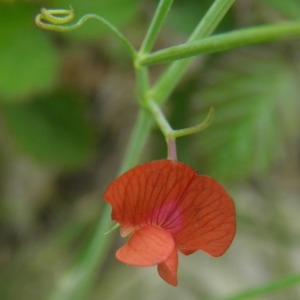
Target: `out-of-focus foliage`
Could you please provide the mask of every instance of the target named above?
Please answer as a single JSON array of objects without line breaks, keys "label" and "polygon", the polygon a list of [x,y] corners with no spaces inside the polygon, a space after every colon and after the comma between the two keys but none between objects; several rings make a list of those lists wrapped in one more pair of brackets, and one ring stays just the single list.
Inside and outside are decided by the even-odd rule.
[{"label": "out-of-focus foliage", "polygon": [[24,103],[16,105],[7,104],[3,106],[7,124],[11,134],[13,135],[19,148],[29,154],[40,162],[50,165],[55,165],[67,167],[79,164],[85,162],[91,151],[92,147],[92,135],[91,130],[83,113],[87,109],[74,94],[58,91],[56,93],[46,96],[41,99],[35,100],[30,103]]},{"label": "out-of-focus foliage", "polygon": [[[92,130],[87,122],[83,120],[87,112],[86,105],[78,106],[78,102],[74,95],[68,95],[61,91],[61,85],[58,81],[62,70],[59,61],[60,53],[52,37],[60,35],[56,33],[50,33],[37,28],[33,20],[43,4],[47,7],[67,7],[71,4],[78,18],[87,13],[98,13],[105,17],[117,26],[121,27],[132,19],[137,10],[138,1],[134,0],[123,1],[121,6],[119,1],[73,1],[55,0],[40,3],[10,2],[0,2],[0,102],[6,103],[1,110],[2,117],[6,120],[10,130],[11,139],[17,148],[41,163],[52,164],[63,168],[82,164],[92,152],[93,145],[91,135]],[[99,23],[91,22],[84,25],[81,29],[65,35],[67,40],[72,37],[81,40],[100,39],[106,31]],[[13,107],[14,103],[26,102],[20,105]],[[51,96],[39,96],[45,92]]]},{"label": "out-of-focus foliage", "polygon": [[36,27],[33,21],[36,13],[36,6],[20,3],[0,3],[0,97],[0,101],[9,102],[17,102],[26,101],[32,93],[42,92],[50,89],[54,87],[55,77],[58,73],[58,56],[51,41],[47,37],[47,35]]},{"label": "out-of-focus foliage", "polygon": [[[182,159],[198,167],[201,173],[206,173],[224,180],[245,180],[253,177],[265,175],[273,168],[283,161],[288,150],[298,137],[300,133],[298,116],[300,109],[299,95],[300,91],[298,51],[296,47],[297,43],[297,38],[294,42],[287,42],[283,47],[279,42],[272,45],[254,46],[246,51],[241,50],[222,53],[203,58],[201,78],[197,79],[193,78],[180,88],[173,96],[171,119],[176,128],[184,127],[187,122],[191,125],[198,123],[205,118],[211,105],[215,110],[215,117],[210,127],[196,137],[189,137],[178,141],[178,148]],[[270,22],[274,17],[274,23],[279,18],[297,17],[297,13],[289,14],[297,4],[292,1],[286,6],[275,0],[250,2],[242,1],[233,8],[239,15],[231,14],[231,20],[221,26],[220,31],[228,31],[227,25],[237,20],[235,26],[244,25],[245,20],[251,20],[255,23]],[[240,13],[244,14],[246,18],[241,18]],[[187,97],[194,100],[188,102]]]},{"label": "out-of-focus foliage", "polygon": [[[299,1],[297,0],[282,1],[280,0],[264,0],[259,2],[264,2],[270,7],[272,7],[278,12],[285,16],[293,18],[299,18],[300,16],[299,5]],[[256,0],[257,2],[260,0]]]},{"label": "out-of-focus foliage", "polygon": [[232,54],[219,57],[220,64],[216,61],[206,74],[205,85],[195,96],[194,102],[200,104],[202,113],[199,119],[203,118],[212,105],[216,110],[215,118],[210,128],[203,132],[198,139],[193,139],[192,149],[199,149],[201,154],[199,160],[204,162],[201,166],[201,172],[207,172],[224,179],[246,179],[250,176],[254,176],[266,174],[279,158],[287,151],[288,143],[299,136],[300,132],[298,124],[298,113],[300,109],[299,95],[300,91],[299,86],[300,82],[297,78],[297,71],[288,60],[279,55],[275,55],[269,52],[265,53],[259,53],[259,48],[257,55],[247,51],[237,51]]}]

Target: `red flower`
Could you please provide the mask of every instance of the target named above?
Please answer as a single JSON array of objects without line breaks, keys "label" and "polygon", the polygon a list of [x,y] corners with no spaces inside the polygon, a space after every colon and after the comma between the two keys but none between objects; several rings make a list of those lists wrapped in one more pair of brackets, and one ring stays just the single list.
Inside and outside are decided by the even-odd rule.
[{"label": "red flower", "polygon": [[116,252],[116,258],[120,261],[129,265],[146,266],[158,265],[158,273],[165,281],[172,285],[177,286],[178,251],[186,255],[191,254],[199,249],[213,256],[220,256],[225,252],[231,243],[235,234],[235,211],[233,201],[222,186],[212,179],[206,176],[200,176],[189,166],[181,162],[169,160],[159,160],[140,165],[126,172],[109,185],[104,195],[104,199],[112,205],[112,219],[120,224],[122,238],[130,234],[129,241]]}]

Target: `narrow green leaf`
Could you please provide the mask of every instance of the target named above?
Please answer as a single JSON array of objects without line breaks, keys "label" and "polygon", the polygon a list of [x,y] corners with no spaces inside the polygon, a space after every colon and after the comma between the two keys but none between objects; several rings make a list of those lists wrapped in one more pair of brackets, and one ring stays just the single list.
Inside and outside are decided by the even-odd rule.
[{"label": "narrow green leaf", "polygon": [[140,51],[142,53],[147,53],[151,51],[153,47],[159,33],[172,4],[173,0],[161,0],[153,17],[152,21],[149,26],[148,30],[143,41]]},{"label": "narrow green leaf", "polygon": [[64,167],[75,167],[85,162],[89,157],[92,151],[93,140],[90,128],[85,118],[83,105],[71,95],[66,93],[58,93],[33,102],[16,105],[3,105],[3,112],[7,122],[8,127],[18,148],[26,153],[36,160],[42,163]]},{"label": "narrow green leaf", "polygon": [[182,44],[157,51],[151,54],[145,54],[139,59],[139,63],[143,66],[166,63],[168,62],[208,53],[214,53],[232,49],[239,47],[278,40],[290,37],[300,36],[300,21],[295,22],[287,22],[279,24],[275,24],[259,26],[237,30],[230,32],[216,35],[194,42]]},{"label": "narrow green leaf", "polygon": [[[184,1],[175,1],[171,11],[168,17],[168,24],[178,32],[181,32],[185,34],[189,34],[197,24],[201,18],[208,10],[213,1],[209,0],[204,0],[200,1],[190,0]],[[218,26],[216,31],[223,31],[228,30],[232,27],[233,19],[230,12],[229,12]]]},{"label": "narrow green leaf", "polygon": [[[177,61],[173,63],[164,71],[155,84],[150,92],[151,96],[159,103],[163,103],[166,100],[191,64],[194,59],[184,59],[186,60]],[[202,39],[211,35],[220,23],[234,2],[234,0],[215,0],[212,4],[207,12],[200,21],[188,39],[186,43],[191,43],[198,40]]]}]

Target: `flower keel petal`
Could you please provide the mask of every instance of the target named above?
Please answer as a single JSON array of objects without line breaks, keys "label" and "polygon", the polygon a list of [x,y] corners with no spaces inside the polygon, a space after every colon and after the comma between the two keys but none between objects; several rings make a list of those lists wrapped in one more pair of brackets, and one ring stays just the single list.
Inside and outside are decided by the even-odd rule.
[{"label": "flower keel petal", "polygon": [[174,286],[177,286],[177,279],[178,259],[178,254],[176,249],[174,248],[169,257],[163,262],[159,264],[158,265],[157,269],[160,276],[160,277],[168,283]]},{"label": "flower keel petal", "polygon": [[117,250],[116,254],[116,258],[120,261],[126,264],[140,266],[152,266],[160,263],[166,260],[170,255],[174,249],[175,245],[173,238],[170,233],[162,229],[155,227],[151,226],[147,226],[140,229],[134,232],[127,243]]}]

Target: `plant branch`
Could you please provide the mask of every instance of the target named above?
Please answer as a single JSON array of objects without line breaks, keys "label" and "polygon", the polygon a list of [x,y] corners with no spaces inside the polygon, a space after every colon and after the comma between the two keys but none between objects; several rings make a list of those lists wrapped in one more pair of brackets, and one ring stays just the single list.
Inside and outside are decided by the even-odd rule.
[{"label": "plant branch", "polygon": [[139,64],[146,66],[147,65],[159,64],[202,54],[218,52],[244,46],[260,43],[267,42],[300,35],[300,22],[288,22],[290,23],[285,23],[273,25],[268,25],[257,27],[238,30],[231,32],[217,35],[194,42],[180,45],[158,51],[151,54],[145,54],[141,57],[139,57]]},{"label": "plant branch", "polygon": [[[177,85],[181,78],[182,78],[186,71],[193,61],[193,58],[175,61],[160,77],[157,81],[153,87],[149,92],[149,95],[159,103],[165,102]],[[198,25],[193,32],[187,42],[189,43],[208,36],[213,33],[213,32],[235,1],[236,0],[216,0],[205,15],[201,20]]]},{"label": "plant branch", "polygon": [[158,105],[154,100],[150,99],[144,104],[146,104],[151,113],[153,118],[156,122],[164,136],[166,140],[168,149],[168,159],[177,159],[176,152],[176,138],[196,133],[201,131],[208,127],[211,123],[214,113],[214,109],[211,107],[208,115],[205,120],[201,123],[195,126],[187,128],[176,130],[172,129],[172,128]]}]

